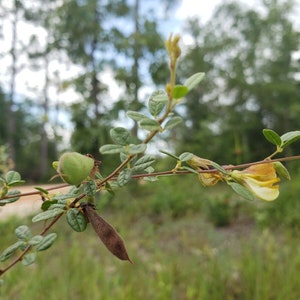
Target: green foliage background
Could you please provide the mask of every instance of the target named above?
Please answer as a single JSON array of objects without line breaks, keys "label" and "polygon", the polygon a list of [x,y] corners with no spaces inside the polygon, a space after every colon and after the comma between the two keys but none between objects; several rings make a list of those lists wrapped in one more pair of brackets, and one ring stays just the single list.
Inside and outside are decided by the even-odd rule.
[{"label": "green foliage background", "polygon": [[[84,298],[95,299],[213,299],[297,299],[300,295],[298,272],[300,265],[299,240],[298,235],[300,225],[293,222],[295,208],[290,204],[283,210],[277,209],[274,216],[274,204],[262,205],[256,202],[245,202],[221,186],[218,191],[195,185],[192,176],[183,178],[173,177],[162,179],[163,184],[136,184],[129,189],[123,190],[112,199],[102,196],[98,204],[98,209],[107,220],[112,221],[125,240],[130,254],[135,264],[131,265],[113,258],[90,228],[83,234],[74,232],[63,220],[56,225],[60,230],[60,234],[54,246],[46,252],[39,254],[36,264],[26,267],[19,264],[5,275],[3,284],[0,288],[1,299],[31,299],[41,295],[50,299],[61,299],[65,298],[80,299]],[[6,244],[11,243],[13,229],[24,220],[12,219],[0,222],[1,243]],[[286,201],[297,203],[299,187],[288,184],[277,202]],[[235,203],[229,206],[235,215],[226,227],[213,225],[220,214],[224,213],[224,205]],[[214,200],[219,203],[219,212],[215,204],[213,218],[208,209]],[[269,210],[273,210],[262,224],[260,214]],[[286,188],[293,191],[294,199],[284,193]],[[32,231],[39,231],[38,225],[34,225]],[[294,176],[294,182],[300,179]],[[177,191],[185,191],[184,195]],[[224,202],[220,203],[223,196]]]}]

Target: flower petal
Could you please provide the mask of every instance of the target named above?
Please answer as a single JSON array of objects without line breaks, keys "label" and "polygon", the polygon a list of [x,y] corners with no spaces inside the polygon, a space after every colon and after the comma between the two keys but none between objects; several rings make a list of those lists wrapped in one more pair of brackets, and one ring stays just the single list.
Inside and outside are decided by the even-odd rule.
[{"label": "flower petal", "polygon": [[244,179],[244,184],[248,187],[250,191],[252,191],[255,196],[263,200],[268,201],[272,201],[276,199],[279,195],[279,186],[277,185],[267,184],[263,184],[260,182],[256,180],[251,178],[246,178],[248,179]]}]

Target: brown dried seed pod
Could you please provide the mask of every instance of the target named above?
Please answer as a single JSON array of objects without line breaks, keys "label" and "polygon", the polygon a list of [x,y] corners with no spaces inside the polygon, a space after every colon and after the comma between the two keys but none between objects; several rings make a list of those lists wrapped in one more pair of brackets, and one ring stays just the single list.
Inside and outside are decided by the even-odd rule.
[{"label": "brown dried seed pod", "polygon": [[114,228],[99,215],[97,213],[91,205],[87,204],[81,206],[88,220],[91,224],[94,230],[102,241],[109,251],[117,257],[122,260],[127,260],[133,264],[133,263],[129,257],[123,241],[119,234],[118,234]]}]

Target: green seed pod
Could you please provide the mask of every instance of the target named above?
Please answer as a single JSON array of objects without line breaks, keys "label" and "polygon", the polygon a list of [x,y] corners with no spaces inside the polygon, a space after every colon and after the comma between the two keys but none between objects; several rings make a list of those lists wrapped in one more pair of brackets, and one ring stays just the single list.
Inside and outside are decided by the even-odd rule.
[{"label": "green seed pod", "polygon": [[76,152],[67,152],[60,157],[58,166],[57,171],[63,180],[68,183],[75,186],[80,185],[82,181],[86,179],[87,176],[89,176],[94,166],[94,160],[91,158]]}]

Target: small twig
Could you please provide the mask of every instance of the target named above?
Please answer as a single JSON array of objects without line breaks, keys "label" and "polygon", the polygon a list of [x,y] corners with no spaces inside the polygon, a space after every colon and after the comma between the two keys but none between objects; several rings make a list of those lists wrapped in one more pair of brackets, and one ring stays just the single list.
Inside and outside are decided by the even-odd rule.
[{"label": "small twig", "polygon": [[[41,192],[37,190],[35,191],[24,193],[19,194],[15,195],[5,196],[5,197],[0,199],[1,200],[13,198],[18,197],[16,196],[21,197],[35,195],[41,194]],[[61,184],[59,185],[45,189],[47,191],[55,190],[70,186],[69,184]]]}]

